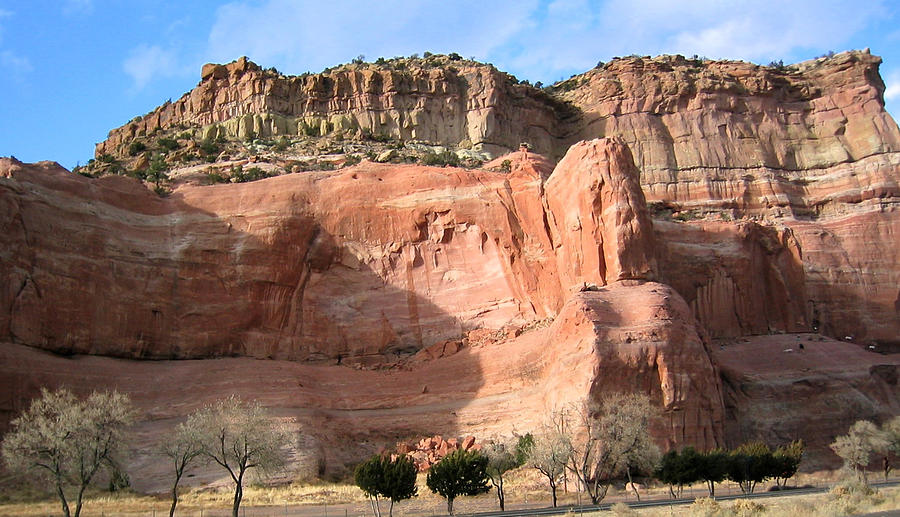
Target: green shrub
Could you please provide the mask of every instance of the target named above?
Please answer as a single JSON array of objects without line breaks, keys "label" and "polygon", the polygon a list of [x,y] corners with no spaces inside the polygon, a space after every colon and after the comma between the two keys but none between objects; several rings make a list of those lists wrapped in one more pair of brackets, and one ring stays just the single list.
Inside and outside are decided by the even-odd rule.
[{"label": "green shrub", "polygon": [[239,165],[240,166],[233,167],[231,171],[231,177],[233,182],[240,183],[255,181],[273,176],[273,174],[258,167],[252,167],[244,171],[243,167]]},{"label": "green shrub", "polygon": [[422,158],[422,164],[430,166],[451,166],[456,167],[460,166],[460,161],[458,156],[454,153],[448,150],[445,150],[439,153],[429,152]]},{"label": "green shrub", "polygon": [[135,156],[145,151],[147,146],[142,142],[137,141],[133,141],[128,148],[128,154],[131,156]]},{"label": "green shrub", "polygon": [[380,514],[378,507],[378,498],[383,497],[392,501],[388,515],[392,515],[392,509],[395,502],[411,498],[417,495],[416,477],[417,469],[415,463],[410,457],[404,455],[392,458],[375,455],[357,467],[354,474],[354,480],[357,486],[369,497],[372,502],[376,515]]},{"label": "green shrub", "polygon": [[166,137],[157,139],[157,143],[158,147],[167,151],[173,151],[178,149],[181,145],[173,138],[164,138]]}]

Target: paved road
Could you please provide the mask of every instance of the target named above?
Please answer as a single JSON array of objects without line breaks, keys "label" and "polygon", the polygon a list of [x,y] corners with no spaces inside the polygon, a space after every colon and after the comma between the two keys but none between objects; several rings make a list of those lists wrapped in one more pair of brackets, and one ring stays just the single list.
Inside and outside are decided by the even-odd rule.
[{"label": "paved road", "polygon": [[[588,512],[607,510],[615,503],[605,503],[598,505],[564,506],[553,508],[509,510],[505,512],[486,512],[469,514],[473,517],[519,517],[553,515],[561,515],[570,512],[578,514]],[[768,498],[822,493],[830,490],[830,486],[814,487],[771,492],[763,492],[751,494],[740,494],[717,496],[715,500],[724,501],[745,498]],[[664,506],[671,506],[693,504],[694,498],[682,498],[680,499],[650,500],[639,502],[629,502],[628,506],[632,508],[642,508]],[[900,510],[870,514],[874,517],[900,517]],[[870,483],[875,487],[888,487],[900,485],[900,481]]]}]

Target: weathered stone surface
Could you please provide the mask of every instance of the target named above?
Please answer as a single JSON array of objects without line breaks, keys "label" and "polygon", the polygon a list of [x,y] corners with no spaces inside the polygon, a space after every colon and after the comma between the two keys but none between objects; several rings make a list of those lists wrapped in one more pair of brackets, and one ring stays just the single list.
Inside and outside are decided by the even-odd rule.
[{"label": "weathered stone surface", "polygon": [[[366,163],[337,171],[293,174],[251,183],[205,187],[182,185],[165,199],[120,176],[89,180],[47,162],[31,165],[0,158],[0,355],[0,385],[9,386],[5,417],[20,409],[40,386],[117,387],[133,394],[148,416],[140,428],[146,444],[197,405],[222,395],[223,383],[301,422],[321,456],[338,466],[398,440],[430,435],[491,437],[534,430],[548,410],[622,389],[648,393],[663,410],[664,424],[653,430],[660,443],[710,447],[758,437],[780,440],[801,436],[821,448],[852,419],[897,412],[897,360],[851,348],[847,341],[890,352],[900,334],[900,210],[900,132],[883,108],[877,58],[859,51],[800,65],[795,73],[735,62],[696,62],[677,57],[621,59],[576,78],[565,97],[582,110],[580,118],[561,118],[553,101],[489,67],[427,68],[400,71],[354,68],[300,78],[286,78],[245,60],[203,67],[201,84],[183,98],[114,131],[97,152],[124,153],[133,136],[186,124],[210,137],[359,131],[502,151],[526,140],[552,157],[566,156],[557,164],[524,148],[474,170]],[[831,427],[803,425],[804,411],[822,412],[845,401],[849,406]],[[143,362],[86,356],[55,357],[34,348],[69,354],[100,354],[135,359],[254,357],[198,361]],[[797,363],[784,349],[792,338],[828,345]],[[812,402],[785,406],[793,415],[779,424],[777,398],[784,392]],[[152,459],[141,458],[149,487],[160,475]],[[802,336],[778,334],[819,331],[845,342]],[[366,444],[369,450],[330,452],[342,443]],[[187,380],[198,395],[187,401],[180,390]]]},{"label": "weathered stone surface", "polygon": [[[529,141],[537,151],[548,152],[557,148],[559,134],[555,104],[538,90],[512,81],[510,77],[491,66],[468,62],[438,67],[413,62],[404,70],[372,66],[348,66],[334,71],[302,76],[283,76],[242,58],[227,65],[204,64],[199,85],[179,99],[110,132],[108,139],[97,145],[96,154],[125,155],[129,143],[137,136],[151,135],[156,129],[172,129],[180,125],[201,128],[204,137],[215,139],[220,136],[244,139],[250,137],[364,131],[397,139],[426,141],[438,144],[457,145],[464,142],[498,155],[517,148],[520,142]],[[520,124],[521,119],[533,121],[531,125]]]},{"label": "weathered stone surface", "polygon": [[[646,201],[660,222],[667,211],[689,222],[680,228],[662,221],[658,260],[664,270],[662,280],[676,286],[714,336],[816,328],[835,338],[850,336],[857,342],[896,346],[900,328],[900,291],[900,248],[894,243],[900,216],[900,129],[883,107],[884,86],[877,72],[881,59],[866,52],[847,52],[780,70],[742,62],[689,60],[679,56],[619,59],[570,80],[571,89],[561,95],[583,111],[568,144],[582,138],[619,137],[633,153]],[[749,220],[766,228],[747,233]],[[712,251],[713,260],[700,251],[700,245]],[[744,219],[733,228],[727,221]]]},{"label": "weathered stone surface", "polygon": [[627,147],[614,140],[605,139],[581,142],[573,146],[559,163],[545,186],[549,221],[553,240],[558,243],[557,256],[564,285],[591,283],[599,285],[626,279],[649,279],[653,277],[653,232],[640,184],[639,175]]},{"label": "weathered stone surface", "polygon": [[685,297],[699,323],[712,338],[730,337],[778,332],[799,332],[809,330],[807,283],[800,242],[788,226],[774,227],[748,221],[731,222],[703,221],[687,224],[658,220],[653,223],[656,231],[657,257],[661,279],[672,286]]},{"label": "weathered stone surface", "polygon": [[[9,179],[0,186],[0,203],[9,232],[2,259],[10,288],[3,300],[0,331],[16,342],[59,351],[140,357],[210,357],[236,354],[290,359],[380,362],[443,341],[460,338],[467,330],[484,327],[495,329],[555,315],[573,287],[587,280],[600,285],[623,278],[649,276],[652,232],[627,149],[614,142],[599,141],[577,146],[552,174],[545,197],[546,160],[532,153],[513,154],[511,174],[367,162],[338,172],[287,175],[253,183],[206,187],[184,186],[164,200],[124,177],[110,177],[93,181],[46,164],[36,168],[6,161],[3,166]],[[578,188],[580,204],[565,203],[567,188]],[[569,220],[584,221],[584,230],[572,231]],[[603,269],[595,260],[602,253]]]},{"label": "weathered stone surface", "polygon": [[726,429],[731,443],[760,439],[774,445],[785,444],[801,436],[812,452],[804,457],[805,469],[837,468],[841,463],[836,456],[822,453],[835,436],[845,433],[856,420],[867,419],[880,422],[900,413],[900,390],[897,385],[900,368],[900,354],[885,355],[864,350],[855,345],[814,334],[758,336],[736,339],[721,347],[714,347],[712,356],[722,373],[726,411]]},{"label": "weathered stone surface", "polygon": [[[328,472],[340,473],[344,466],[410,437],[427,436],[414,447],[424,452],[421,461],[427,463],[459,446],[479,447],[470,440],[442,439],[456,436],[503,437],[535,431],[550,411],[613,391],[638,390],[649,394],[662,411],[662,423],[652,431],[660,442],[672,445],[690,443],[705,447],[723,443],[721,390],[708,354],[690,320],[687,306],[671,288],[660,284],[631,282],[606,286],[599,291],[579,293],[567,303],[553,325],[522,329],[520,335],[467,347],[448,357],[396,365],[392,369],[364,370],[349,367],[291,361],[226,358],[189,361],[140,361],[81,355],[63,356],[16,344],[0,342],[0,390],[9,395],[0,399],[0,416],[4,424],[44,387],[65,385],[79,393],[114,388],[131,395],[142,416],[136,428],[135,453],[129,460],[129,473],[138,490],[164,490],[170,482],[170,467],[153,453],[154,443],[166,436],[185,414],[228,393],[259,400],[304,437],[290,465],[296,474],[309,473],[324,464]],[[188,483],[206,483],[221,477],[221,470],[202,467]]]}]

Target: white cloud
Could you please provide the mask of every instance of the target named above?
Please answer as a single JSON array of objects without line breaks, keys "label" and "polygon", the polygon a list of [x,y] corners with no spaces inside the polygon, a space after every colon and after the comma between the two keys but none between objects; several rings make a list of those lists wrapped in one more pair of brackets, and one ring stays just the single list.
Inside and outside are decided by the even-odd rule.
[{"label": "white cloud", "polygon": [[830,50],[841,51],[853,35],[861,32],[885,11],[885,0],[854,2],[846,0],[763,0],[752,2],[741,0],[685,0],[677,3],[667,0],[556,0],[545,10],[534,13],[535,20],[541,27],[541,37],[528,41],[526,49],[510,57],[516,68],[527,70],[543,80],[559,78],[560,72],[584,70],[602,59],[630,54],[651,55],[666,53],[750,60],[763,63],[779,59],[790,61],[806,59]]},{"label": "white cloud", "polygon": [[166,50],[157,45],[150,46],[143,44],[132,50],[129,57],[122,63],[123,70],[133,79],[133,86],[135,90],[141,90],[152,80],[159,77],[171,77],[177,74],[179,70],[175,53],[170,50]]},{"label": "white cloud", "polygon": [[425,52],[454,52],[492,62],[522,78],[547,82],[594,66],[598,60],[635,53],[645,55],[668,53],[749,60],[763,63],[780,59],[791,62],[827,52],[844,50],[848,41],[885,13],[889,0],[850,1],[846,0],[760,0],[753,2],[742,0],[515,0],[484,1],[386,0],[381,2],[290,0],[237,0],[217,9],[207,43],[207,59],[225,63],[245,54],[262,66],[275,66],[289,73],[320,70],[363,54],[369,59]]},{"label": "white cloud", "polygon": [[[0,20],[1,22],[4,18],[8,18],[12,16],[13,14],[11,11],[0,9]],[[3,32],[3,27],[1,23],[0,25],[0,42],[2,42]]]},{"label": "white cloud", "polygon": [[5,67],[11,69],[17,73],[23,73],[32,71],[32,67],[28,58],[19,56],[8,50],[0,51],[0,64]]},{"label": "white cloud", "polygon": [[86,14],[92,12],[94,7],[94,3],[93,0],[64,0],[62,7],[63,13],[67,15],[80,14]]},{"label": "white cloud", "polygon": [[[22,81],[25,75],[33,70],[30,60],[26,57],[22,56],[11,50],[0,47],[0,70],[4,71],[16,81]],[[0,9],[0,20],[14,16],[11,11]],[[3,36],[3,26],[0,24],[0,44],[2,44]]]},{"label": "white cloud", "polygon": [[900,71],[894,71],[888,75],[885,79],[886,88],[884,96],[887,101],[900,101]]},{"label": "white cloud", "polygon": [[318,1],[266,0],[260,3],[234,2],[218,8],[208,42],[210,59],[225,63],[245,54],[263,66],[276,65],[288,72],[316,71],[324,67],[348,61],[362,53],[369,59],[425,52],[453,52],[486,59],[494,49],[506,43],[529,22],[528,17],[537,5],[537,0],[501,0],[495,1],[463,0],[452,2],[433,0],[387,0],[379,2],[360,2],[349,0],[335,0],[325,3]]}]

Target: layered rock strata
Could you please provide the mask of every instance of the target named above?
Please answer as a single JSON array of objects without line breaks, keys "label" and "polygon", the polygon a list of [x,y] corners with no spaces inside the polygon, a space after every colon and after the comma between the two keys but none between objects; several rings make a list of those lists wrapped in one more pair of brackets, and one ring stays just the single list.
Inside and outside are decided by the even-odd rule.
[{"label": "layered rock strata", "polygon": [[[199,127],[204,138],[226,137],[243,139],[284,135],[368,134],[382,138],[425,141],[438,144],[472,146],[498,153],[517,148],[520,142],[527,141],[545,153],[556,149],[559,136],[558,121],[561,104],[539,90],[519,84],[492,66],[466,61],[443,61],[442,67],[418,63],[402,67],[346,66],[333,71],[301,76],[284,76],[242,58],[227,65],[205,65],[199,86],[177,100],[110,132],[108,139],[97,145],[96,153],[125,156],[128,144],[136,137],[151,135],[156,131]],[[523,125],[522,120],[530,120],[533,124]]]},{"label": "layered rock strata", "polygon": [[[498,328],[556,315],[573,287],[586,282],[601,285],[621,279],[651,278],[652,230],[629,153],[620,143],[606,140],[579,144],[555,170],[544,193],[544,162],[521,154],[511,174],[366,163],[337,172],[288,175],[248,184],[183,188],[163,199],[129,179],[111,176],[92,181],[46,163],[33,169],[8,160],[0,167],[7,178],[0,186],[0,204],[8,232],[2,258],[6,280],[0,331],[11,341],[62,352],[157,358],[198,358],[234,355],[301,360],[376,360],[407,354],[478,327]],[[580,181],[581,205],[568,204],[567,188]]]},{"label": "layered rock strata", "polygon": [[[653,432],[659,442],[673,446],[690,443],[704,448],[724,444],[722,393],[709,354],[692,325],[685,302],[669,287],[651,282],[629,281],[578,294],[564,306],[554,324],[537,328],[520,328],[511,334],[473,344],[443,358],[405,363],[389,369],[367,370],[329,364],[243,358],[167,361],[141,361],[78,355],[66,357],[11,343],[0,344],[0,386],[8,396],[0,400],[3,417],[18,413],[41,388],[64,385],[82,394],[94,389],[116,389],[129,394],[142,415],[135,429],[135,453],[129,460],[129,473],[138,490],[166,490],[171,484],[171,467],[152,452],[184,415],[228,393],[258,400],[300,435],[290,462],[290,475],[341,474],[346,466],[400,440],[440,433],[445,436],[472,435],[485,439],[536,431],[549,413],[593,397],[601,399],[612,391],[636,390],[649,394],[662,415]],[[202,466],[187,483],[206,483],[218,480],[221,470]]]},{"label": "layered rock strata", "polygon": [[[701,229],[716,221],[746,220],[774,230],[802,268],[777,279],[767,272],[762,289],[739,270],[709,269],[691,285],[684,281],[685,274],[670,267],[661,279],[676,285],[714,337],[727,337],[751,332],[817,329],[833,337],[894,347],[900,334],[898,248],[887,244],[897,229],[900,130],[883,106],[884,85],[878,73],[881,58],[856,50],[785,67],[765,67],[748,63],[667,56],[620,58],[541,92],[485,65],[441,57],[399,65],[352,64],[321,74],[286,77],[242,59],[227,65],[206,65],[199,86],[178,100],[111,132],[96,152],[125,156],[129,143],[159,130],[174,131],[180,127],[205,138],[306,133],[376,134],[400,140],[417,139],[451,146],[476,144],[494,153],[516,148],[523,139],[552,158],[562,157],[576,141],[601,137],[618,137],[631,151],[652,216],[661,221],[675,219]],[[791,291],[786,312],[758,317],[761,293],[784,291],[778,284],[796,286],[800,273],[805,288]],[[697,231],[684,228],[685,243],[675,244],[681,231],[671,231],[673,248],[697,245]],[[709,299],[732,300],[714,310],[726,314],[727,325],[707,307]],[[711,235],[743,234],[725,224]],[[590,267],[611,258],[588,258]],[[756,252],[747,251],[739,261],[747,263]]]}]

